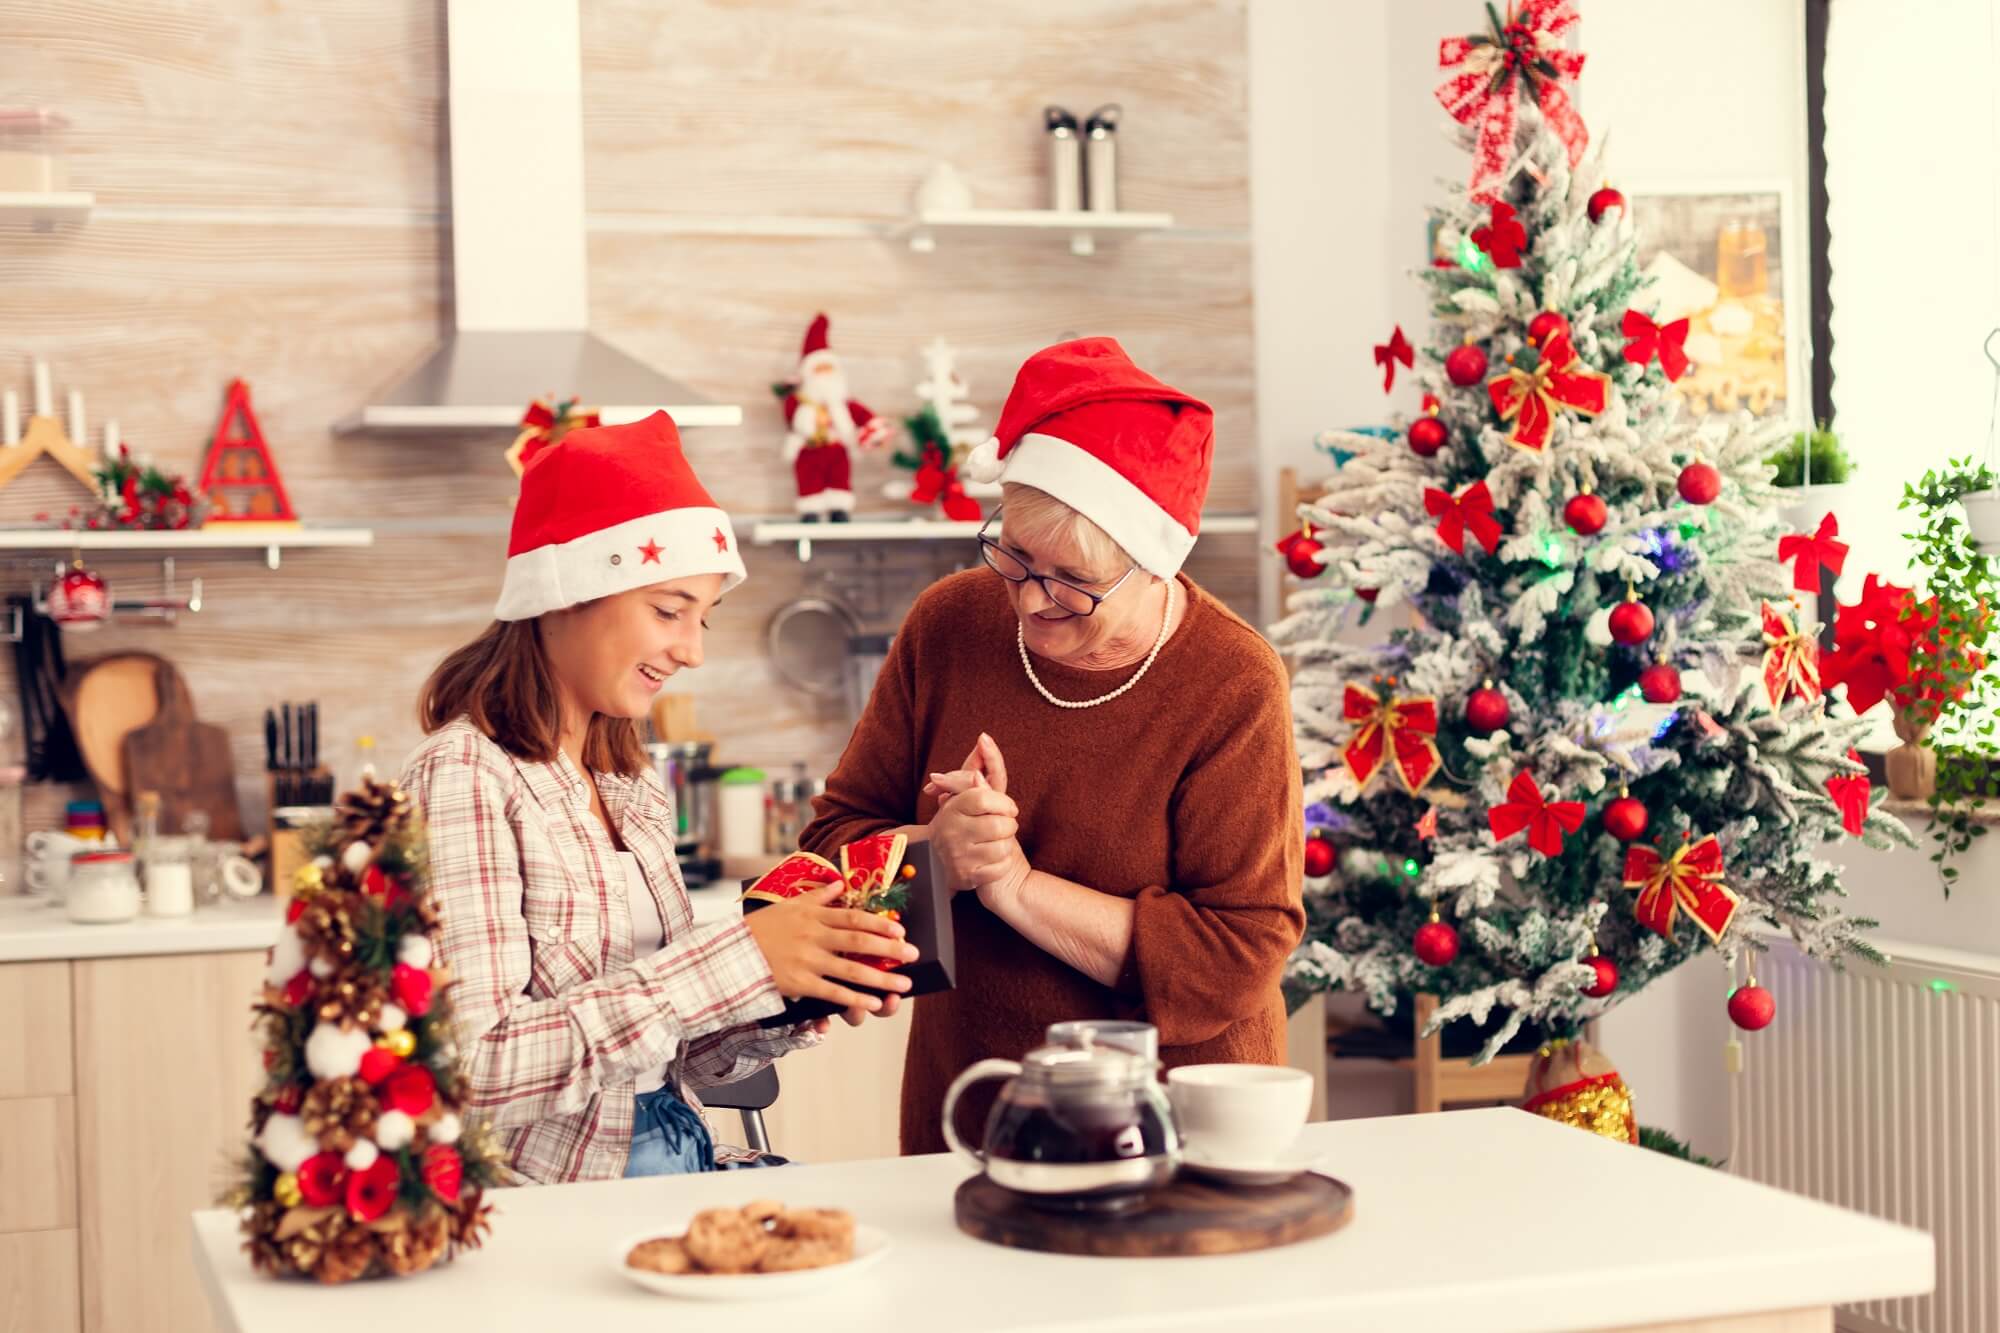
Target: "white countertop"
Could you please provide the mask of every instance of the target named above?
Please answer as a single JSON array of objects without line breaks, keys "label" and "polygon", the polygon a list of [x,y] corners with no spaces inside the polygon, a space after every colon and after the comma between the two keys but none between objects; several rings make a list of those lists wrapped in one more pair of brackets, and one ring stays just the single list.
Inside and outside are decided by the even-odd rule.
[{"label": "white countertop", "polygon": [[[928,1333],[1014,1329],[1081,1330],[1393,1328],[1400,1333],[1492,1333],[1593,1329],[1803,1308],[1928,1293],[1935,1275],[1929,1235],[1817,1203],[1505,1108],[1315,1124],[1301,1141],[1356,1190],[1355,1219],[1327,1238],[1254,1254],[1184,1259],[1094,1259],[1017,1251],[975,1241],[955,1229],[951,1199],[968,1166],[950,1155],[501,1191],[488,1244],[425,1276],[332,1288],[256,1277],[241,1251],[235,1215],[215,1209],[193,1215],[195,1257],[221,1329],[244,1333],[349,1333],[356,1328],[455,1324],[493,1332],[571,1328],[881,1333],[886,1324],[920,1325]],[[614,1246],[634,1233],[683,1221],[695,1209],[761,1198],[844,1207],[890,1232],[896,1249],[887,1262],[803,1301],[731,1306],[676,1302],[641,1291],[614,1272]]]},{"label": "white countertop", "polygon": [[120,924],[80,924],[70,921],[59,906],[51,906],[45,897],[23,895],[0,897],[0,963],[45,960],[264,950],[273,944],[282,918],[276,900],[268,895],[198,909],[188,916],[174,918],[138,917]]}]

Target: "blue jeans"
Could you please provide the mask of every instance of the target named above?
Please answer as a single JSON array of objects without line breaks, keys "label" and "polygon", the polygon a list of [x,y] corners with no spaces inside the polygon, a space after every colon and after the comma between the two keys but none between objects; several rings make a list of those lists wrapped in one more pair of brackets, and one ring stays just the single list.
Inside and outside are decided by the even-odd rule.
[{"label": "blue jeans", "polygon": [[[657,1090],[636,1096],[634,1125],[628,1164],[624,1173],[625,1178],[717,1171],[713,1139],[701,1117],[668,1086]],[[756,1161],[728,1164],[727,1169],[784,1165],[785,1159],[768,1155]]]}]

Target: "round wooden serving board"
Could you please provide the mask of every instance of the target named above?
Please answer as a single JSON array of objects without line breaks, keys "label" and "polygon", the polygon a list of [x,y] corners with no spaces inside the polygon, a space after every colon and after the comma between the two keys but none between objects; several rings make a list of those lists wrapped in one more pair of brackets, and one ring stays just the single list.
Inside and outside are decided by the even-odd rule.
[{"label": "round wooden serving board", "polygon": [[960,1229],[979,1239],[1016,1248],[1089,1256],[1154,1257],[1235,1253],[1282,1246],[1323,1236],[1343,1226],[1353,1215],[1353,1192],[1345,1183],[1308,1171],[1280,1185],[1231,1188],[1185,1174],[1123,1211],[1068,1211],[1041,1206],[995,1184],[983,1173],[962,1183],[955,1196],[955,1214]]}]

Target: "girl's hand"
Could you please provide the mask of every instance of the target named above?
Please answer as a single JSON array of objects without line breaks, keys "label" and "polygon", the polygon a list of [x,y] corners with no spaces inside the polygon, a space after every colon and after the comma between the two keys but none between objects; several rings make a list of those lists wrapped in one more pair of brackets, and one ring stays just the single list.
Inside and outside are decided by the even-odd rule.
[{"label": "girl's hand", "polygon": [[[869,1016],[871,1011],[855,1006],[842,1011],[841,1018],[849,1027],[859,1027]],[[883,998],[882,1007],[873,1014],[878,1018],[888,1018],[897,1013],[900,1007],[901,995],[892,994]],[[812,1021],[810,1025],[813,1030],[822,1035],[829,1033],[831,1028],[831,1019],[823,1017]]]},{"label": "girl's hand", "polygon": [[859,993],[840,982],[900,993],[912,984],[908,978],[841,955],[879,956],[900,963],[915,961],[919,952],[904,940],[904,928],[882,916],[829,905],[842,893],[841,885],[829,885],[746,915],[745,924],[764,956],[782,996],[823,999],[858,1013],[882,1013],[895,996],[884,998]]}]

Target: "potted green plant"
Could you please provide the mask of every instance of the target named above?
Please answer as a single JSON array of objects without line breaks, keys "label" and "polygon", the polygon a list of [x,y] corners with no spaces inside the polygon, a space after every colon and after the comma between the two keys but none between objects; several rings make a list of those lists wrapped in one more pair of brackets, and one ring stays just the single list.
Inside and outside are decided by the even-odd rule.
[{"label": "potted green plant", "polygon": [[1823,421],[1811,430],[1797,432],[1789,442],[1765,460],[1775,469],[1774,484],[1788,491],[1788,500],[1779,506],[1779,516],[1789,525],[1804,531],[1814,531],[1825,514],[1838,508],[1848,495],[1848,482],[1856,468],[1833,430]]}]

